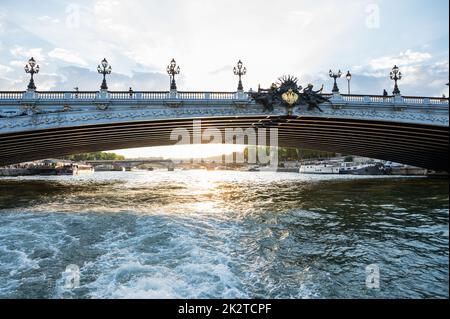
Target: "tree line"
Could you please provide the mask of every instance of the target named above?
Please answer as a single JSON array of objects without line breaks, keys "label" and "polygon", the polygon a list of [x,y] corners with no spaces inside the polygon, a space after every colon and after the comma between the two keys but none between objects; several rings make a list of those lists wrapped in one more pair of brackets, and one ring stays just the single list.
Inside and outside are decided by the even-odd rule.
[{"label": "tree line", "polygon": [[[336,153],[320,151],[310,150],[306,149],[292,148],[278,147],[278,159],[280,162],[287,161],[299,161],[313,159],[327,159],[331,158],[336,157]],[[268,155],[270,151],[268,147],[260,147],[257,151],[265,151]],[[247,160],[248,156],[248,147],[244,151],[244,156]]]},{"label": "tree line", "polygon": [[92,153],[85,153],[73,155],[66,156],[61,159],[77,162],[86,161],[110,160],[125,160],[125,157],[121,155],[114,153],[99,152],[96,152]]}]

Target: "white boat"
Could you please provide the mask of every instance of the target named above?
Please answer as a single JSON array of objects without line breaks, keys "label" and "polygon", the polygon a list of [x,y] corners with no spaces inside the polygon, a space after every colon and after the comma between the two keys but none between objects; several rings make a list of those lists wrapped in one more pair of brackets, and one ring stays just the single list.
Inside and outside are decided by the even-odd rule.
[{"label": "white boat", "polygon": [[[78,175],[93,174],[95,171],[94,167],[90,166],[92,165],[77,164],[73,164],[72,166],[72,170],[69,169],[68,171],[68,175]],[[70,174],[70,171],[72,171],[72,174]]]},{"label": "white boat", "polygon": [[310,165],[302,165],[298,171],[302,174],[338,174],[340,173],[340,169],[339,167],[332,164],[312,164]]},{"label": "white boat", "polygon": [[350,175],[387,175],[388,171],[382,163],[357,164],[355,163],[343,163],[341,166],[339,174]]},{"label": "white boat", "polygon": [[77,175],[90,174],[94,173],[94,169],[92,166],[88,165],[66,162],[59,162],[55,160],[44,160],[36,162],[20,164],[16,165],[16,167],[12,166],[13,167],[0,168],[0,176],[48,176],[71,175]]}]

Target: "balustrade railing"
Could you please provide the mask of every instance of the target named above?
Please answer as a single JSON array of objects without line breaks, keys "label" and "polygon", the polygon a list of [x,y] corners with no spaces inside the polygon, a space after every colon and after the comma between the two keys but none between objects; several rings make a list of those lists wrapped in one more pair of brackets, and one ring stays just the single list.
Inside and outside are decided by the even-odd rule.
[{"label": "balustrade railing", "polygon": [[410,104],[424,104],[424,100],[423,98],[415,97],[404,97],[403,100],[405,103]]},{"label": "balustrade railing", "polygon": [[236,99],[237,94],[233,92],[234,93],[228,92],[211,92],[210,95],[211,99],[220,100],[231,100]]},{"label": "balustrade railing", "polygon": [[70,94],[70,98],[73,99],[88,100],[92,100],[96,98],[97,94],[97,92],[71,92]]},{"label": "balustrade railing", "polygon": [[141,93],[142,99],[157,100],[164,100],[169,98],[169,93],[167,92],[143,92]]},{"label": "balustrade railing", "polygon": [[438,104],[436,105],[443,104],[447,104],[449,103],[449,99],[447,98],[443,98],[423,97],[403,97],[404,102],[408,104]]},{"label": "balustrade railing", "polygon": [[430,98],[429,100],[430,104],[447,104],[449,103],[449,99],[447,98]]},{"label": "balustrade railing", "polygon": [[23,97],[24,92],[10,92],[4,91],[6,92],[0,92],[0,100],[3,99],[9,100],[14,99],[12,100],[18,99],[22,99]]},{"label": "balustrade railing", "polygon": [[[26,92],[21,92],[5,91],[0,93],[0,102],[6,102],[9,100],[33,99],[58,101],[59,100],[88,100],[105,99],[121,101],[128,100],[150,100],[161,101],[174,99],[185,100],[214,100],[212,101],[247,99],[249,98],[249,93],[225,92],[176,92],[176,95],[169,92],[158,92],[121,91],[109,92],[103,95],[98,92],[79,91],[59,92],[55,91],[39,92],[35,92],[30,95]],[[388,103],[390,104],[399,101],[407,105],[449,105],[449,98],[423,97],[406,96],[402,97],[387,96],[373,95],[335,95],[324,92],[323,97],[334,98],[350,104],[355,103],[359,104],[372,103],[379,104]]]},{"label": "balustrade railing", "polygon": [[359,95],[342,95],[343,100],[349,102],[366,102],[365,96]]},{"label": "balustrade railing", "polygon": [[204,100],[202,99],[209,100],[233,100],[237,98],[237,93],[235,92],[179,92],[177,96],[181,99],[192,100]]},{"label": "balustrade railing", "polygon": [[37,92],[37,98],[41,99],[54,100],[60,100],[65,98],[65,92]]},{"label": "balustrade railing", "polygon": [[110,92],[109,94],[109,98],[114,99],[112,100],[118,99],[122,100],[127,99],[132,99],[136,98],[136,96],[135,92]]},{"label": "balustrade railing", "polygon": [[392,103],[394,101],[394,97],[390,96],[369,96],[369,101],[373,103]]},{"label": "balustrade railing", "polygon": [[36,92],[36,98],[43,100],[55,100],[74,99],[95,99],[97,95],[97,92],[64,92],[60,91],[62,92]]}]

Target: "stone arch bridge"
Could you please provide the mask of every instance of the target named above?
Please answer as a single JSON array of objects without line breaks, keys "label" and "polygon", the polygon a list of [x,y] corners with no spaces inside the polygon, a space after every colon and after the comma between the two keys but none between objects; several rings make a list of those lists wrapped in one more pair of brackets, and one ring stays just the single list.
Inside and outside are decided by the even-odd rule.
[{"label": "stone arch bridge", "polygon": [[193,120],[201,120],[203,129],[214,127],[223,130],[227,128],[278,128],[278,144],[284,147],[299,147],[368,157],[402,163],[437,170],[448,170],[449,130],[449,100],[444,98],[392,96],[324,94],[332,101],[321,105],[322,112],[299,106],[287,112],[285,107],[276,107],[272,110],[266,110],[251,99],[248,93],[240,92],[49,92],[27,91],[23,92],[0,92],[0,166],[47,158],[53,158],[76,153],[154,146],[173,145],[170,135],[174,128],[193,129]]}]

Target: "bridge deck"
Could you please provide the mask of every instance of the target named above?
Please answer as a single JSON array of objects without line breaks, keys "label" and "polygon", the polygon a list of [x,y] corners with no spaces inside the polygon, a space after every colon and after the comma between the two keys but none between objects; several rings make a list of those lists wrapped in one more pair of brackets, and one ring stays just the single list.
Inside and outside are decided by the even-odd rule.
[{"label": "bridge deck", "polygon": [[332,103],[321,106],[323,112],[296,106],[289,114],[285,107],[277,107],[272,111],[265,110],[249,99],[248,94],[241,92],[150,92],[38,92],[0,92],[0,165],[77,153],[149,146],[172,145],[176,142],[170,140],[170,133],[177,128],[185,128],[194,136],[193,120],[202,120],[202,129],[217,128],[223,132],[228,128],[278,128],[279,146],[308,148],[389,160],[427,168],[447,170],[448,154],[448,99],[420,97],[396,97],[352,95],[332,95]]}]

